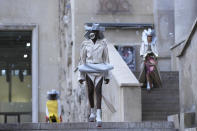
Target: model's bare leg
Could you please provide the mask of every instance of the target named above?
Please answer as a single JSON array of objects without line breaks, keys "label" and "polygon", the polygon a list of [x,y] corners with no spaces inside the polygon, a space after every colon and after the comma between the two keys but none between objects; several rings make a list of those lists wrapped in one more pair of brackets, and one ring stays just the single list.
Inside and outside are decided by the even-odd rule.
[{"label": "model's bare leg", "polygon": [[150,74],[148,73],[146,74],[147,84],[147,90],[151,90],[152,88],[152,81],[150,77]]},{"label": "model's bare leg", "polygon": [[96,86],[96,99],[97,105],[97,109],[101,109],[102,95],[102,89],[103,77],[98,83]]},{"label": "model's bare leg", "polygon": [[97,111],[96,116],[97,126],[100,127],[102,122],[101,115],[102,111],[101,113],[101,109],[102,95],[102,89],[103,77],[98,83],[96,86],[96,95],[97,107]]},{"label": "model's bare leg", "polygon": [[94,85],[91,79],[86,75],[86,80],[88,91],[88,95],[89,103],[91,108],[94,108]]},{"label": "model's bare leg", "polygon": [[94,122],[95,120],[94,104],[94,85],[91,79],[86,75],[86,80],[88,91],[88,96],[89,102],[91,109],[91,113],[89,119],[90,122]]}]

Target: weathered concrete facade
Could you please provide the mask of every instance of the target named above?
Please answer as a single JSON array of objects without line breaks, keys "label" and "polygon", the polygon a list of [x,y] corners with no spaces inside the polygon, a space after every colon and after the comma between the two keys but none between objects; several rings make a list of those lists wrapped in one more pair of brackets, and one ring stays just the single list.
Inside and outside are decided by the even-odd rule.
[{"label": "weathered concrete facade", "polygon": [[[187,37],[189,33],[191,28],[194,21],[197,16],[197,1],[195,0],[191,0],[187,1],[183,0],[175,0],[174,3],[174,21],[175,27],[174,25],[175,33],[175,41],[174,45],[181,44]],[[172,70],[178,70],[179,67],[178,60],[176,57],[176,54],[172,53]],[[172,51],[175,52],[177,51]],[[176,50],[175,48],[174,50]]]},{"label": "weathered concrete facade", "polygon": [[[180,105],[181,113],[190,112],[195,112],[195,116],[197,113],[197,92],[196,83],[197,85],[196,76],[197,72],[196,67],[197,62],[195,58],[197,55],[196,51],[197,47],[197,19],[196,19],[193,27],[192,28],[192,32],[191,30],[189,38],[187,38],[186,42],[183,43],[183,47],[178,49],[181,49],[181,52],[179,52],[179,60],[180,82]],[[180,120],[181,124],[182,129],[183,129],[185,125],[184,118]],[[194,123],[197,124],[197,117],[196,115],[196,119]]]},{"label": "weathered concrete facade", "polygon": [[[37,58],[38,66],[38,87],[37,96],[32,95],[32,99],[37,102],[38,107],[32,107],[39,112],[37,114],[33,114],[36,118],[34,122],[38,121],[43,122],[45,119],[45,112],[46,92],[52,89],[56,89],[61,92],[62,109],[64,113],[63,118],[63,122],[74,121],[87,121],[88,111],[87,113],[88,104],[85,85],[81,85],[76,81],[77,74],[74,70],[78,63],[79,51],[79,46],[83,39],[84,29],[84,24],[90,22],[100,22],[123,23],[146,23],[153,23],[152,0],[144,1],[144,4],[134,0],[129,0],[125,3],[121,4],[119,8],[115,13],[110,11],[106,14],[106,10],[101,7],[97,6],[102,0],[95,3],[92,1],[76,1],[74,0],[70,1],[62,0],[54,1],[48,0],[47,2],[43,1],[27,1],[19,0],[17,3],[12,0],[1,0],[0,19],[1,25],[13,25],[17,27],[17,25],[24,25],[20,27],[27,25],[36,25],[38,28],[38,60]],[[134,29],[118,30],[111,29],[106,31],[106,37],[110,43],[114,42],[114,45],[141,45],[141,35],[142,29]],[[141,121],[140,106],[140,98],[139,98],[137,104],[139,108],[139,112],[133,113],[138,116],[131,121]],[[139,85],[134,85],[136,90],[133,93],[140,97],[140,92]],[[125,118],[120,121],[131,120],[131,119],[127,118],[125,113]],[[126,100],[126,96],[121,98],[122,101]],[[83,4],[83,2],[87,2],[89,4]],[[108,116],[105,120],[109,120]],[[128,86],[124,88],[127,90]],[[119,121],[117,119],[113,121]],[[116,0],[116,5],[118,4]],[[120,35],[121,37],[117,39]]]},{"label": "weathered concrete facade", "polygon": [[159,66],[162,71],[170,71],[171,69],[171,54],[169,49],[174,43],[174,1],[168,0],[154,0],[154,21],[157,38],[158,47],[159,55]]},{"label": "weathered concrete facade", "polygon": [[185,40],[190,32],[190,30],[194,21],[197,16],[197,1],[195,0],[191,0],[187,1],[183,0],[176,0],[174,1],[175,3],[175,37],[176,35],[175,39],[175,43],[177,43],[177,44],[183,40]]},{"label": "weathered concrete facade", "polygon": [[193,0],[186,1],[182,0],[175,0],[174,16],[175,20],[175,42],[171,49],[172,51],[171,55],[172,57],[172,70],[178,70],[179,72],[179,78],[180,106],[180,124],[181,130],[185,130],[183,129],[186,128],[188,122],[191,125],[195,123],[196,123],[197,118],[195,121],[188,121],[187,115],[183,113],[189,112],[193,112],[197,113],[197,103],[196,105],[197,100],[196,91],[197,93],[196,82],[196,78],[195,78],[197,74],[196,71],[196,62],[195,57],[197,56],[196,52],[197,34],[196,28],[197,8],[197,1]]},{"label": "weathered concrete facade", "polygon": [[[196,84],[196,80],[195,76],[197,75],[195,66],[196,62],[197,61],[193,58],[197,56],[196,51],[196,37],[197,39],[196,32],[196,26],[195,24],[197,16],[197,1],[193,0],[188,1],[180,0],[176,0],[175,3],[175,45],[172,49],[172,69],[175,70],[179,70],[180,92],[180,104],[181,116],[185,116],[184,115],[183,113],[188,112],[193,112],[197,113],[196,106],[197,108],[196,101],[197,103],[196,94],[197,91],[195,86]],[[181,129],[183,130],[185,125],[184,120],[184,119],[186,119],[181,117],[180,121]],[[180,52],[181,50],[183,53],[180,57]],[[184,45],[187,43],[187,46]]]},{"label": "weathered concrete facade", "polygon": [[[156,29],[158,37],[160,51],[162,51],[163,55],[168,55],[168,57],[171,57],[171,61],[166,61],[162,64],[168,68],[167,70],[179,71],[179,81],[180,103],[180,124],[181,130],[184,130],[185,122],[192,124],[187,119],[187,115],[183,113],[190,112],[196,112],[196,87],[193,85],[196,85],[195,81],[196,71],[196,67],[195,69],[196,62],[193,58],[197,56],[196,51],[196,27],[192,27],[197,17],[197,0],[191,0],[187,1],[183,0],[168,1],[164,0],[154,0],[154,16]],[[184,53],[180,55],[180,51],[185,50]],[[195,32],[191,33],[191,32],[192,29]],[[165,65],[168,64],[169,66]],[[170,51],[171,48],[171,53]]]},{"label": "weathered concrete facade", "polygon": [[[71,0],[72,28],[72,40],[73,44],[72,49],[72,63],[68,69],[72,69],[72,79],[67,80],[72,83],[72,92],[76,100],[72,106],[76,107],[75,114],[71,114],[75,117],[71,117],[72,121],[87,121],[87,115],[88,103],[87,98],[83,95],[85,95],[85,85],[80,85],[77,81],[77,72],[73,72],[73,71],[78,65],[80,45],[84,38],[85,31],[83,26],[87,23],[114,23],[118,24],[123,23],[134,23],[138,24],[145,23],[153,24],[153,9],[152,5],[153,1],[151,0],[142,0],[144,1],[132,0],[121,1],[118,3],[119,0],[113,1],[109,1],[108,5],[104,4],[104,0],[98,0],[94,1],[90,0],[81,0],[79,1],[75,0]],[[130,28],[122,29],[124,28],[111,28],[106,30],[104,34],[108,42],[114,45],[122,45],[137,46],[136,57],[137,55],[137,70],[139,71],[140,60],[138,52],[139,48],[141,44],[141,35],[144,28],[139,29],[135,28],[134,29]],[[109,110],[103,102],[104,111],[103,113],[104,121],[140,121],[141,119],[140,111],[141,106],[140,101],[140,97],[138,100],[139,94],[137,98],[136,104],[139,109],[138,111],[130,106],[130,107],[117,107],[117,113],[113,114]],[[115,86],[112,94],[118,93],[117,100],[112,101],[114,106],[120,106],[115,104],[122,103],[126,98],[128,94],[122,92],[126,91],[126,87],[121,89],[120,85],[114,83],[117,76],[111,79],[113,83],[110,84],[110,86]],[[140,94],[140,90],[137,85],[133,85],[133,93]],[[130,108],[136,113],[130,115],[124,114]],[[128,92],[132,91],[132,86],[128,88]],[[131,78],[136,80],[136,83],[139,83],[133,75]],[[108,99],[112,100],[111,97],[115,97],[110,95]],[[114,5],[118,6],[120,8],[114,8]],[[122,94],[117,92],[121,90]],[[125,94],[125,98],[121,95]],[[136,114],[136,117],[133,116]],[[103,88],[107,88],[107,86]],[[108,89],[105,90],[108,91]]]},{"label": "weathered concrete facade", "polygon": [[[191,27],[197,15],[197,5],[196,0],[175,0],[174,2],[169,0],[126,0],[120,4],[117,0],[113,3],[105,4],[104,0],[56,0],[58,1],[50,0],[45,1],[35,0],[28,0],[30,1],[20,0],[16,1],[12,0],[0,0],[0,25],[25,25],[34,24],[38,26],[38,68],[39,72],[38,101],[39,121],[43,122],[45,118],[45,112],[46,92],[51,89],[57,89],[61,94],[62,108],[64,113],[63,118],[64,123],[73,121],[78,122],[87,121],[88,115],[88,103],[85,85],[80,85],[77,81],[77,72],[74,71],[78,64],[80,45],[84,38],[84,25],[87,23],[113,23],[117,24],[124,23],[133,23],[138,24],[147,23],[152,24],[154,23],[158,39],[159,61],[159,66],[162,71],[176,70],[180,70],[180,94],[181,112],[196,111],[197,91],[195,85],[197,84],[195,77],[197,74],[195,66],[197,63],[192,57],[197,55],[196,52],[197,33],[195,32],[189,45],[183,56],[177,59],[177,56],[183,45],[183,43],[174,47],[170,53],[170,47],[179,43],[187,38]],[[123,75],[114,71],[112,77],[112,83],[104,86],[104,93],[114,106],[117,112],[113,114],[103,102],[103,121],[141,121],[141,106],[140,102],[141,100],[140,96],[141,92],[138,82],[129,70],[125,65],[117,66],[120,60],[116,61],[113,61],[119,71],[122,67],[128,73]],[[142,32],[145,28],[125,28],[107,28],[105,34],[107,41],[114,45],[136,46],[136,60],[137,66],[136,71],[140,70],[141,59],[139,56],[139,49],[141,42],[141,36]],[[118,5],[118,9],[112,6]],[[126,85],[120,85],[126,81]],[[124,78],[129,75],[129,79]],[[110,57],[113,60],[114,56]],[[130,101],[127,99],[133,99]],[[118,96],[117,98],[114,94]]]},{"label": "weathered concrete facade", "polygon": [[39,119],[39,121],[44,121],[45,119],[45,106],[47,91],[51,89],[55,89],[59,90],[59,77],[58,79],[59,72],[58,67],[60,54],[59,56],[59,1],[49,0],[48,1],[32,0],[27,1],[23,0],[13,1],[15,0],[1,0],[0,3],[0,23],[2,26],[5,25],[26,25],[33,24],[38,25],[39,30],[38,35],[39,33],[38,47],[39,59],[37,59],[38,63],[39,77],[38,98],[33,98],[37,96],[32,96],[32,99],[38,99],[39,104],[39,107],[34,107],[39,109],[39,114],[35,114]]},{"label": "weathered concrete facade", "polygon": [[[112,44],[108,44],[109,57],[110,61],[114,68],[110,73],[111,73],[111,81],[108,85],[104,84],[103,93],[103,97],[102,110],[103,121],[108,122],[108,121],[113,122],[138,122],[142,121],[142,113],[141,94],[141,90],[140,85],[138,81],[130,70],[127,65],[123,60]],[[114,111],[109,107],[109,103],[114,107]],[[107,100],[108,102],[105,101]]]},{"label": "weathered concrete facade", "polygon": [[[80,1],[72,0],[71,6],[72,5],[73,33],[73,57],[73,63],[76,68],[76,64],[77,66],[79,55],[79,48],[81,43],[84,39],[83,35],[85,34],[84,27],[85,23],[120,23],[153,23],[153,14],[152,5],[153,1],[151,0],[138,1],[136,0],[127,0],[128,8],[129,10],[125,12],[118,11],[114,13],[113,13],[109,11],[105,13],[102,13],[101,9],[105,5],[103,5],[98,2],[102,2],[102,0],[90,1],[92,0],[84,0]],[[141,30],[136,30],[128,29],[124,30],[116,29],[114,30],[107,30],[105,33],[106,39],[111,43],[118,45],[122,44],[123,45],[129,45],[127,44],[134,45],[140,45],[141,43]],[[85,3],[87,4],[82,4]]]}]

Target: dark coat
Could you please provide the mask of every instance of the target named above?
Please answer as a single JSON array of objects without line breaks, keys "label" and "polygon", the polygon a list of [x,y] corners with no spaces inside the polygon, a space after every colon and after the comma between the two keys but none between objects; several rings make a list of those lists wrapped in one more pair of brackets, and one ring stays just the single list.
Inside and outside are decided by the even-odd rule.
[{"label": "dark coat", "polygon": [[[162,87],[161,78],[160,73],[156,64],[155,67],[154,71],[150,74],[153,81],[154,87]],[[145,65],[143,61],[142,65],[141,69],[142,67],[139,77],[139,82],[142,83],[144,84],[142,85],[146,85],[147,81],[146,83],[146,74]]]}]

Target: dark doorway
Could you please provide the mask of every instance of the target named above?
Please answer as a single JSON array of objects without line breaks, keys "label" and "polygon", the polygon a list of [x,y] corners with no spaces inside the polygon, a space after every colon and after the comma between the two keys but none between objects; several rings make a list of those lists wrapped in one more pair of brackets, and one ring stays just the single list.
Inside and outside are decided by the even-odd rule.
[{"label": "dark doorway", "polygon": [[31,43],[32,39],[32,31],[0,31],[0,91],[0,122],[3,123],[8,122],[6,123],[13,122],[31,122],[32,102],[32,77],[31,73],[32,69],[31,64],[32,66],[32,47]]}]

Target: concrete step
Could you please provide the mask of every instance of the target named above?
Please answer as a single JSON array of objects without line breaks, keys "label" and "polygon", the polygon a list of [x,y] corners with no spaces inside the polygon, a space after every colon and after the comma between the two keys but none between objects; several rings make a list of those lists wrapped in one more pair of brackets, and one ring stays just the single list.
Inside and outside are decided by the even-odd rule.
[{"label": "concrete step", "polygon": [[[165,100],[158,97],[159,98],[148,98],[144,97],[143,99],[142,97],[142,103],[149,103],[150,105],[150,102],[154,102],[151,104],[155,104],[159,102],[162,103],[166,104],[169,103],[169,104],[172,103],[179,103],[179,99],[177,98],[175,99],[174,97],[174,100],[173,100],[169,98],[168,98]],[[171,100],[173,101],[170,101]]]},{"label": "concrete step", "polygon": [[178,92],[177,94],[178,90],[177,92],[173,91],[175,92],[166,93],[162,93],[162,90],[161,92],[157,92],[154,91],[150,92],[142,92],[143,94],[143,96],[153,97],[156,96],[160,96],[165,95],[166,97],[171,96],[179,96]]},{"label": "concrete step", "polygon": [[145,94],[144,93],[142,97],[143,101],[145,98],[146,100],[153,99],[157,100],[157,99],[165,101],[174,100],[172,99],[177,100],[179,100],[179,95],[175,94],[177,95],[169,94],[165,95],[161,94],[163,95],[157,94],[152,94],[152,96],[150,96]]},{"label": "concrete step", "polygon": [[[161,82],[166,84],[162,84],[162,88],[167,89],[165,88],[170,89],[168,88],[173,89],[178,89],[178,87],[179,87],[177,83],[178,83],[178,81],[174,81],[170,83],[167,83],[169,81],[163,82]],[[173,83],[174,82],[176,83]]]},{"label": "concrete step", "polygon": [[[150,109],[146,108],[148,109],[143,109],[142,112],[175,112],[179,113],[179,109],[162,109],[160,108],[156,109],[148,108]],[[165,120],[166,120],[166,119],[165,118]]]},{"label": "concrete step", "polygon": [[142,104],[142,109],[143,113],[145,111],[153,112],[155,111],[162,112],[178,112],[179,110],[179,106],[175,105],[177,106],[143,106]]},{"label": "concrete step", "polygon": [[157,100],[159,101],[152,100],[148,99],[150,100],[143,101],[142,104],[147,104],[151,105],[152,103],[157,104],[168,104],[179,105],[179,101],[175,100],[167,101],[161,101]]},{"label": "concrete step", "polygon": [[[171,82],[167,80],[168,81],[162,81],[162,89],[178,89],[179,85],[178,84],[179,81],[178,80],[176,81],[174,80]],[[146,88],[146,83],[143,87],[143,89]],[[153,84],[153,88],[154,87],[153,89],[159,89],[156,87],[155,88]]]},{"label": "concrete step", "polygon": [[143,121],[150,121],[148,120],[153,119],[155,121],[167,120],[167,116],[165,115],[154,116],[146,115],[148,116],[144,115],[143,117]]},{"label": "concrete step", "polygon": [[[142,99],[145,98],[145,99],[150,98],[150,99],[157,98],[155,99],[159,98],[165,100],[167,100],[179,99],[179,95],[177,93],[176,95],[172,94],[168,94],[164,95],[160,94],[156,94],[152,93],[154,94],[149,95],[151,94],[142,94]],[[172,99],[172,98],[173,98],[174,99]]]},{"label": "concrete step", "polygon": [[[150,93],[145,89],[147,88],[142,88],[142,119],[143,121],[152,120],[167,120],[167,116],[171,114],[175,114],[179,113],[179,76],[178,72],[173,72],[169,71],[171,72],[160,72],[161,76],[162,86],[162,88],[153,88]],[[138,79],[139,73],[140,72],[134,72],[134,73]]]},{"label": "concrete step", "polygon": [[[167,71],[163,72],[164,71],[160,72],[161,76],[161,80],[163,84],[163,87],[168,87],[169,89],[172,84],[173,86],[171,87],[177,87],[178,89],[179,79],[179,74],[180,73],[176,72]],[[139,72],[133,72],[137,79],[139,78]]]},{"label": "concrete step", "polygon": [[[157,102],[160,101],[162,103],[168,102],[171,103],[171,100],[173,101],[172,102],[176,101],[178,104],[179,100],[178,102],[179,98],[177,97],[173,97],[175,98],[170,97],[165,99],[158,97],[143,97],[142,100],[143,102],[141,103],[143,103],[151,101]],[[171,99],[171,98],[172,98],[172,99]]]},{"label": "concrete step", "polygon": [[[167,92],[166,93],[170,92],[174,92],[179,91],[179,88],[153,88],[151,91],[152,93],[157,92],[165,92],[163,93]],[[146,88],[142,88],[142,92],[147,93],[148,93]]]},{"label": "concrete step", "polygon": [[169,115],[173,115],[177,113],[178,112],[156,112],[150,111],[152,112],[143,112],[142,117],[143,121],[149,121],[151,119],[156,121],[161,120],[167,120],[167,116]]},{"label": "concrete step", "polygon": [[162,116],[173,115],[177,113],[175,112],[142,112],[144,113],[141,115],[145,116],[149,116],[147,115],[152,116]]},{"label": "concrete step", "polygon": [[159,100],[165,101],[169,101],[175,99],[175,100],[179,100],[179,96],[175,96],[171,95],[173,96],[168,95],[164,96],[160,95],[150,96],[144,96],[143,94],[142,99],[143,100],[147,100],[145,101],[152,100],[156,100],[161,101]]},{"label": "concrete step", "polygon": [[160,72],[161,76],[162,81],[163,80],[167,80],[171,81],[175,80],[179,80],[179,73],[176,71],[162,71]]},{"label": "concrete step", "polygon": [[142,105],[144,108],[162,108],[166,109],[164,108],[169,109],[171,107],[175,107],[179,109],[179,104],[175,104],[165,103],[167,104],[161,103],[156,103],[158,104],[154,103],[154,105],[148,104],[146,103]]},{"label": "concrete step", "polygon": [[[170,81],[178,81],[179,79],[179,73],[176,71],[161,71],[160,73],[162,82],[163,81],[167,81],[165,80]],[[133,72],[137,79],[138,77],[139,79],[139,76],[140,72]]]},{"label": "concrete step", "polygon": [[162,121],[152,122],[148,121],[146,122],[137,122],[133,123],[129,122],[104,122],[102,123],[102,127],[96,127],[96,123],[85,123],[87,122],[81,123],[63,123],[59,124],[53,123],[55,124],[41,123],[32,123],[14,124],[0,124],[0,131],[23,131],[21,130],[28,131],[33,131],[31,130],[37,131],[35,130],[39,131],[43,130],[52,131],[58,130],[59,131],[94,131],[98,130],[103,131],[143,131],[175,131],[174,126],[174,124],[170,122]]}]

